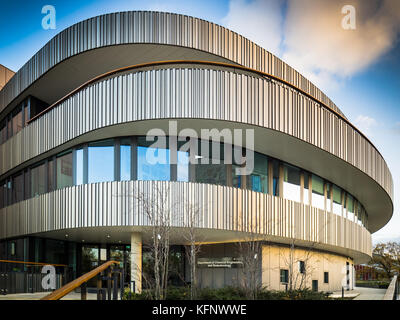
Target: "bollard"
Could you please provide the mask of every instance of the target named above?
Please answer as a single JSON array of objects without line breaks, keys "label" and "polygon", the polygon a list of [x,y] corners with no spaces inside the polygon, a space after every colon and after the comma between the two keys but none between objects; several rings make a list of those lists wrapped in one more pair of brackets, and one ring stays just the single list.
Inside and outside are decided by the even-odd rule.
[{"label": "bollard", "polygon": [[342,285],[342,299],[344,299],[344,287]]}]

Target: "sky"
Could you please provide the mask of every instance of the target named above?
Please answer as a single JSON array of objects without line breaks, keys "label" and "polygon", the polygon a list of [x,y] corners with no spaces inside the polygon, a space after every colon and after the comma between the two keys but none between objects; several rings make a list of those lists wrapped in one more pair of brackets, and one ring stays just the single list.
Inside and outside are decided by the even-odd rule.
[{"label": "sky", "polygon": [[[123,0],[105,1],[81,0],[59,1],[38,0],[25,1],[15,0],[0,2],[0,63],[15,71],[22,67],[34,54],[59,32],[71,25],[87,18],[110,12],[134,10],[146,10],[165,11],[190,15],[222,25],[245,36],[282,59],[317,85],[374,144],[386,160],[392,173],[394,184],[394,214],[390,222],[383,228],[372,235],[374,242],[394,240],[400,241],[400,200],[398,196],[400,185],[399,145],[400,133],[400,40],[400,1],[396,0],[231,0],[204,0],[200,1],[184,0],[145,0]],[[41,12],[44,5],[53,5],[56,10],[56,30],[44,30],[41,23],[44,16]],[[349,13],[341,11],[344,5],[352,5],[355,9],[355,29],[346,30],[342,26],[342,21]]]}]

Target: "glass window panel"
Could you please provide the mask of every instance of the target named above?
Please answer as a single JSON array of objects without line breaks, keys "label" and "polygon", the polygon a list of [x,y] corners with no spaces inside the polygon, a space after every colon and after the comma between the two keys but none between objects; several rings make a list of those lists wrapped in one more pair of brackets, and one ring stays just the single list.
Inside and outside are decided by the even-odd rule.
[{"label": "glass window panel", "polygon": [[236,165],[232,165],[232,177],[233,181],[232,186],[237,188],[241,188],[241,186],[242,176],[237,174],[236,171],[236,169],[240,169],[240,166]]},{"label": "glass window panel", "polygon": [[283,197],[287,199],[295,201],[300,202],[300,195],[301,191],[300,186],[300,170],[297,168],[287,164],[284,164],[284,174],[283,193]]},{"label": "glass window panel", "polygon": [[11,138],[13,134],[12,127],[12,119],[9,118],[7,122],[7,139]]},{"label": "glass window panel", "polygon": [[189,181],[189,153],[187,152],[182,151],[178,151],[177,156],[177,181]]},{"label": "glass window panel", "polygon": [[24,124],[25,126],[28,125],[28,122],[30,118],[30,110],[29,105],[30,104],[26,103],[24,111]]},{"label": "glass window panel", "polygon": [[54,166],[55,162],[54,159],[48,161],[48,176],[47,174],[48,180],[48,192],[50,192],[54,190],[55,188],[55,181],[54,170]]},{"label": "glass window panel", "polygon": [[337,214],[338,215],[342,215],[342,201],[341,199],[342,195],[342,190],[338,186],[334,185],[332,187],[332,191],[333,197],[332,195],[333,205],[333,213]]},{"label": "glass window panel", "polygon": [[[222,185],[226,185],[227,183],[227,178],[226,171],[227,169],[225,164],[197,164],[195,167],[196,182],[214,184]],[[236,172],[235,175],[236,177]]]},{"label": "glass window panel", "polygon": [[279,194],[279,162],[278,160],[274,160],[272,161],[273,165],[273,193],[271,193],[275,196],[278,196]]},{"label": "glass window panel", "polygon": [[120,171],[121,169],[120,175],[121,181],[124,181],[131,180],[131,148],[130,139],[123,139],[121,140],[120,151]]},{"label": "glass window panel", "polygon": [[304,195],[303,193],[304,204],[310,205],[309,188],[309,181],[310,181],[309,177],[309,173],[307,172],[305,172],[304,175]]},{"label": "glass window panel", "polygon": [[138,180],[159,180],[166,181],[170,180],[170,153],[168,149],[163,149],[153,148],[138,146],[138,150],[137,154],[138,160],[137,159],[138,173]]},{"label": "glass window panel", "polygon": [[31,197],[30,186],[30,174],[28,170],[26,170],[24,174],[25,183],[24,184],[24,199],[29,199]]},{"label": "glass window panel", "polygon": [[314,175],[312,175],[312,206],[317,208],[324,209],[325,209],[324,185],[324,180],[318,176]]},{"label": "glass window panel", "polygon": [[254,168],[253,172],[250,176],[250,189],[254,191],[266,193],[268,193],[268,157],[259,153],[255,152],[254,155]]},{"label": "glass window panel", "polygon": [[19,174],[13,178],[12,189],[12,195],[13,203],[15,203],[23,200],[24,193],[23,186],[23,174]]},{"label": "glass window panel", "polygon": [[[68,153],[60,156],[56,158],[57,164],[57,179],[56,177],[57,185],[57,189],[68,187],[73,185],[73,172],[72,167],[73,157],[72,152],[68,152]],[[83,151],[82,154],[83,156]]]},{"label": "glass window panel", "polygon": [[17,134],[20,130],[21,131],[23,123],[22,122],[22,110],[20,106],[13,114],[12,122],[14,123],[12,124],[13,130],[13,135]]},{"label": "glass window panel", "polygon": [[330,211],[331,211],[332,205],[331,192],[332,194],[332,184],[330,183],[326,183],[327,193],[327,210]]},{"label": "glass window panel", "polygon": [[110,181],[114,180],[114,140],[107,140],[105,141],[97,142],[89,144],[88,151],[88,183],[93,183]]},{"label": "glass window panel", "polygon": [[76,150],[76,185],[84,184],[83,183],[83,150],[82,148]]},{"label": "glass window panel", "polygon": [[[223,160],[224,156],[224,151],[223,144],[201,140],[198,145],[200,149],[198,160],[198,162],[195,166],[195,176],[194,181],[202,183],[214,184],[221,185],[227,185],[227,167]],[[237,176],[235,171],[233,175]]]},{"label": "glass window panel", "polygon": [[32,197],[34,197],[42,194],[46,192],[46,167],[45,163],[31,169],[31,193]]},{"label": "glass window panel", "polygon": [[353,197],[349,194],[347,194],[346,206],[347,212],[347,218],[352,221],[354,221],[354,201]]}]

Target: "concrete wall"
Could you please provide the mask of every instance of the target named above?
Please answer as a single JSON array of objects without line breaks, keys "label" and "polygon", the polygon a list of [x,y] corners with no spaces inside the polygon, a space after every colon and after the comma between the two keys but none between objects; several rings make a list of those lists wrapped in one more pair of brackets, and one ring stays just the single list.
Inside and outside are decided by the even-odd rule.
[{"label": "concrete wall", "polygon": [[7,68],[0,64],[0,91],[4,86],[10,79],[15,73],[11,70]]},{"label": "concrete wall", "polygon": [[[291,264],[293,267],[293,273],[292,280],[295,287],[300,287],[302,279],[306,288],[312,288],[312,280],[318,280],[318,291],[340,291],[343,285],[347,289],[347,278],[349,279],[349,289],[351,290],[354,285],[354,265],[351,259],[341,256],[329,253],[298,248],[295,247],[292,253],[292,259],[290,259],[291,253],[289,247],[270,245],[266,245],[262,247],[262,282],[268,289],[281,290],[285,290],[286,285],[280,282],[280,269],[288,269]],[[305,261],[305,275],[300,274],[299,269],[299,261]],[[324,284],[324,272],[329,272],[329,282]],[[346,262],[348,262],[349,274],[347,275],[347,267]]]}]

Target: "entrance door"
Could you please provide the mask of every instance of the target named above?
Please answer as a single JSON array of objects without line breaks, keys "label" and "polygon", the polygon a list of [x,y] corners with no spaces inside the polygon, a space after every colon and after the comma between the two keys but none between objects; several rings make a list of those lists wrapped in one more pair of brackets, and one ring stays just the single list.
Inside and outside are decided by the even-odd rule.
[{"label": "entrance door", "polygon": [[[86,245],[82,246],[82,258],[81,269],[82,275],[94,269],[98,266],[99,266],[99,246],[97,245]],[[87,286],[90,287],[97,287],[96,277],[94,277],[87,282]]]}]

